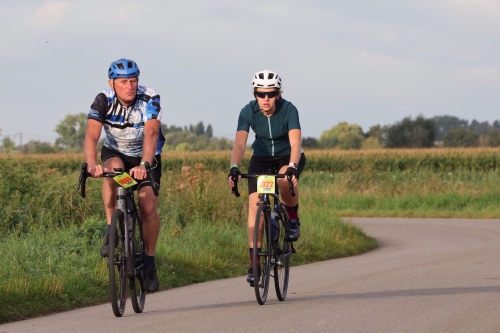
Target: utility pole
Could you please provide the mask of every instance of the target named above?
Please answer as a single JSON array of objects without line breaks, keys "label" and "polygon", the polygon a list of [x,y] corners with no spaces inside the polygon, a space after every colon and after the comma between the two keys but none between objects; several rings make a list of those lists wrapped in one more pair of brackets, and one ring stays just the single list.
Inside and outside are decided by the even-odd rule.
[{"label": "utility pole", "polygon": [[22,132],[20,132],[20,150],[22,150]]}]

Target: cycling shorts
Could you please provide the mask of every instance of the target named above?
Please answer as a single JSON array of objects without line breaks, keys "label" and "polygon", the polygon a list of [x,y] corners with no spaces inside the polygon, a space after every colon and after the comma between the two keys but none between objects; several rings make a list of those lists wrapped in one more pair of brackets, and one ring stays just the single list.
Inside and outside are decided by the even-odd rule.
[{"label": "cycling shorts", "polygon": [[[134,157],[125,155],[119,152],[103,146],[101,152],[101,156],[102,162],[112,157],[117,157],[121,160],[124,165],[125,171],[129,172],[132,168],[140,165],[142,157]],[[154,182],[158,185],[158,189],[160,188],[161,168],[161,155],[155,155],[154,160],[151,166],[151,172]],[[143,186],[153,186],[148,178],[144,180],[137,180],[138,183],[137,188],[138,189]]]},{"label": "cycling shorts", "polygon": [[[290,162],[290,155],[286,155],[282,156],[265,157],[253,156],[251,157],[248,169],[248,174],[258,174],[267,172],[270,169],[280,169],[284,166],[288,166]],[[253,193],[257,192],[257,178],[248,178],[248,187],[249,195]],[[306,162],[306,158],[303,152],[300,159],[298,164],[297,173],[297,179],[298,179],[304,167]]]}]

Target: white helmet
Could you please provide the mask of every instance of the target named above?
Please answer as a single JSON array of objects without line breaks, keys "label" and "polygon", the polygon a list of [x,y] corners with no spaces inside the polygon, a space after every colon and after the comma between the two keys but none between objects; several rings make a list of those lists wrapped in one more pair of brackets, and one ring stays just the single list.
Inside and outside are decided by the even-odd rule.
[{"label": "white helmet", "polygon": [[276,73],[268,70],[262,70],[264,71],[257,72],[254,76],[252,83],[252,86],[255,88],[261,87],[264,88],[276,88],[280,89],[282,85],[280,76]]}]

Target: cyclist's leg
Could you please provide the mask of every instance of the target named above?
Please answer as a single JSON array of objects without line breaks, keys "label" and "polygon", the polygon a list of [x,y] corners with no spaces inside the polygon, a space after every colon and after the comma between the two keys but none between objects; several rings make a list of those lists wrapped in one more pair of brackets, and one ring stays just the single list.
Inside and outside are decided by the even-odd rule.
[{"label": "cyclist's leg", "polygon": [[[156,244],[160,228],[160,220],[157,209],[157,199],[159,198],[154,195],[151,182],[148,180],[140,181],[138,187],[138,197],[139,207],[143,220],[143,229],[145,245],[146,255],[150,256],[154,256],[155,252]],[[151,173],[154,181],[158,186],[159,190],[161,175],[161,155],[156,155],[151,166]]]},{"label": "cyclist's leg", "polygon": [[[300,235],[300,220],[298,214],[299,193],[298,184],[294,186],[295,196],[292,197],[289,190],[288,180],[285,178],[281,178],[283,179],[278,179],[278,183],[281,197],[287,211],[289,220],[289,227],[288,231],[287,236],[289,240],[294,241],[298,239]],[[297,171],[297,179],[299,179],[301,173],[305,165],[306,159],[304,154],[302,153],[298,166]],[[289,161],[289,156],[280,161],[280,173],[285,173],[288,167]]]},{"label": "cyclist's leg", "polygon": [[155,256],[155,251],[157,240],[159,234],[160,228],[160,220],[157,209],[157,198],[154,194],[151,186],[142,186],[139,190],[139,207],[143,221],[143,229],[146,255],[151,256]]},{"label": "cyclist's leg", "polygon": [[[154,195],[151,182],[148,180],[139,183],[138,196],[139,207],[143,222],[143,234],[146,254],[144,264],[143,277],[145,290],[152,292],[156,291],[159,287],[159,283],[155,261],[155,251],[160,229],[160,220],[157,209],[157,199],[159,198]],[[161,159],[159,155],[156,155],[153,163],[151,166],[151,171],[154,183],[160,184],[161,170]]]},{"label": "cyclist's leg", "polygon": [[[113,214],[115,210],[116,202],[116,190],[117,186],[114,180],[110,178],[104,178],[102,186],[102,198],[107,220],[107,229],[103,244],[100,250],[101,257],[109,257],[109,248],[108,250],[110,226]],[[119,153],[105,147],[103,147],[101,154],[101,158],[103,162],[103,167],[109,170],[113,170],[113,168],[124,168],[124,162],[121,157]],[[115,245],[119,244],[115,241]]]},{"label": "cyclist's leg", "polygon": [[249,194],[249,203],[248,212],[249,210],[247,228],[248,244],[249,248],[253,248],[254,243],[253,245],[254,232],[256,216],[258,208],[257,203],[260,202],[259,196],[257,192],[256,192]]},{"label": "cyclist's leg", "polygon": [[[102,188],[102,197],[107,219],[108,226],[111,222],[112,215],[115,209],[116,199],[116,182],[111,178],[104,178]],[[111,171],[115,168],[125,168],[125,162],[122,158],[121,154],[117,152],[106,147],[103,147],[101,154],[101,158],[103,162],[103,167]]]}]

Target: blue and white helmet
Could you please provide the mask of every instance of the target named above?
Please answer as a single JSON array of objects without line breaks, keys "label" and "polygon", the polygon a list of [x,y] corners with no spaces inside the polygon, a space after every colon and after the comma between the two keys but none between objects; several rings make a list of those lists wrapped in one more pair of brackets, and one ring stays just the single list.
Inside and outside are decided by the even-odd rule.
[{"label": "blue and white helmet", "polygon": [[276,88],[280,89],[282,85],[280,76],[275,72],[267,70],[262,70],[264,71],[257,72],[254,76],[252,83],[252,86],[255,88],[261,87],[262,88]]},{"label": "blue and white helmet", "polygon": [[135,61],[123,58],[116,61],[112,62],[109,68],[108,75],[109,79],[124,78],[137,77],[140,75],[140,71]]}]

